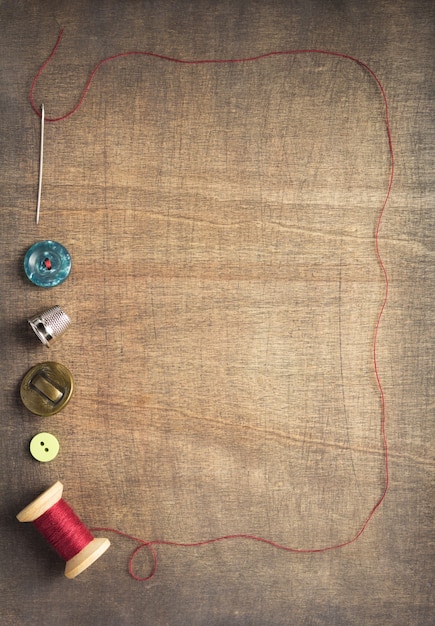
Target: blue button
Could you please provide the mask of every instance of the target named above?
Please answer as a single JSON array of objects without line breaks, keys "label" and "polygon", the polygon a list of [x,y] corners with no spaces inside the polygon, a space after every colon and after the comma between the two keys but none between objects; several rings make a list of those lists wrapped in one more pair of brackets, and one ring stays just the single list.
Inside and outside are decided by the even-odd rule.
[{"label": "blue button", "polygon": [[57,242],[49,240],[44,240],[36,243],[27,250],[24,260],[24,269],[27,276],[31,282],[38,286],[48,288],[61,284],[69,276],[71,269],[71,258],[69,253],[65,247]]}]

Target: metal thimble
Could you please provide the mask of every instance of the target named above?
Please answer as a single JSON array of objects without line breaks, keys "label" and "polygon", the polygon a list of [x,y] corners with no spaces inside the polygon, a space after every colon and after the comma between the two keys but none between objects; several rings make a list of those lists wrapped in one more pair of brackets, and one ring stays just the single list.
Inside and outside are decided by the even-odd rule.
[{"label": "metal thimble", "polygon": [[56,305],[28,320],[31,327],[39,339],[45,346],[49,347],[52,342],[66,331],[70,325],[71,321],[67,314],[62,310],[60,306]]}]

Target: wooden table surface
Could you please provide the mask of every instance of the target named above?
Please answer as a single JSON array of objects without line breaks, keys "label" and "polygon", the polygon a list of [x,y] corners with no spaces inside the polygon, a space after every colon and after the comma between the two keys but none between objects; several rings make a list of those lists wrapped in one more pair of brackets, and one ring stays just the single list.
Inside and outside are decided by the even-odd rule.
[{"label": "wooden table surface", "polygon": [[[6,0],[0,3],[1,211],[2,356],[1,363],[1,624],[8,625],[301,625],[427,625],[433,623],[431,528],[433,358],[433,126],[435,5],[424,0],[227,2],[92,2],[88,0],[29,3]],[[142,538],[192,542],[235,533],[251,533],[298,549],[315,549],[347,542],[358,533],[385,486],[385,459],[381,434],[381,403],[373,366],[373,336],[384,293],[383,275],[375,254],[374,231],[388,183],[390,160],[381,92],[368,72],[352,60],[318,54],[282,55],[243,64],[178,64],[154,57],[130,56],[107,63],[99,70],[81,108],[67,120],[46,124],[41,221],[35,224],[40,121],[30,107],[28,95],[32,79],[54,45],[62,26],[66,30],[56,55],[35,88],[35,102],[44,103],[47,117],[60,117],[74,106],[90,71],[102,57],[138,49],[185,59],[245,58],[276,50],[319,48],[358,57],[375,71],[388,94],[396,162],[396,178],[380,231],[379,247],[390,279],[390,291],[378,338],[378,367],[385,393],[391,489],[362,536],[349,546],[321,553],[294,554],[251,541],[233,540],[197,548],[158,546],[159,569],[150,582],[137,582],[128,574],[128,562],[135,543],[110,532],[111,550],[73,582],[63,577],[64,563],[31,525],[19,524],[15,513],[58,479],[65,485],[64,497],[88,526],[108,526]],[[67,409],[49,419],[29,414],[19,399],[20,380],[32,365],[50,359],[66,365],[73,374],[77,391]],[[40,239],[53,239],[66,245],[74,261],[70,279],[52,290],[37,288],[26,279],[21,266],[26,248]],[[32,334],[25,319],[58,303],[72,318],[72,328],[48,351]],[[52,432],[60,441],[60,454],[50,463],[37,463],[28,452],[29,440],[40,431]],[[134,566],[144,577],[152,566],[150,554],[141,553]]]}]

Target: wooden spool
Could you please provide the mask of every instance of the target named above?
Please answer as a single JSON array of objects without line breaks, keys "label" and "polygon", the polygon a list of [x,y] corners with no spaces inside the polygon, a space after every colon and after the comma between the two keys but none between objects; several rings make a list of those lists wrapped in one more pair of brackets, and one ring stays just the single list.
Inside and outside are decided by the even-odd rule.
[{"label": "wooden spool", "polygon": [[[70,579],[74,578],[86,569],[93,563],[107,550],[110,545],[110,541],[106,538],[95,538],[77,554],[66,562],[65,571],[65,576]],[[53,506],[61,499],[63,491],[63,485],[58,481],[22,510],[18,513],[17,518],[20,522],[32,522],[42,515]]]}]

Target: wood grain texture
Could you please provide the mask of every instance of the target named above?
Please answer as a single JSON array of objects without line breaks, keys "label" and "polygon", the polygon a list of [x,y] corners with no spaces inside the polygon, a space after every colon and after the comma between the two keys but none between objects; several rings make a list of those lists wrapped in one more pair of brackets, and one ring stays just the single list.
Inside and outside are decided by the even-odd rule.
[{"label": "wood grain texture", "polygon": [[[2,624],[187,625],[373,624],[418,626],[432,623],[430,534],[432,525],[430,496],[434,465],[431,457],[433,232],[433,8],[430,2],[242,2],[76,2],[28,3],[5,0],[0,3],[2,88],[0,92],[2,252],[2,325],[1,552]],[[49,115],[61,115],[73,106],[92,66],[107,55],[136,48],[186,58],[245,57],[277,49],[320,47],[357,56],[377,71],[389,95],[397,159],[397,177],[381,232],[381,250],[391,278],[390,298],[379,336],[379,367],[386,393],[391,463],[391,491],[361,540],[346,549],[318,555],[293,555],[243,541],[192,549],[160,548],[158,575],[147,585],[130,579],[126,567],[133,545],[115,535],[109,552],[73,583],[63,578],[63,563],[32,529],[16,523],[15,514],[56,479],[64,482],[64,497],[88,525],[111,526],[147,539],[198,540],[230,533],[253,533],[297,547],[322,547],[353,537],[382,491],[384,478],[379,396],[373,371],[371,345],[384,285],[374,251],[373,231],[388,181],[389,160],[381,98],[372,78],[353,62],[317,56],[281,57],[246,65],[182,66],[140,57],[118,60],[100,70],[81,110],[67,121],[46,126],[44,179],[40,226],[34,225],[39,126],[27,98],[32,78],[56,40],[61,25],[66,28],[62,46],[34,93]],[[30,415],[19,401],[18,386],[28,368],[49,356],[73,371],[77,393],[65,411],[47,420]],[[38,239],[52,238],[65,244],[73,257],[73,273],[63,285],[46,292],[27,283],[20,268],[25,250]],[[74,323],[49,353],[32,335],[25,318],[56,303],[63,307]],[[51,464],[37,464],[27,451],[31,437],[44,429],[60,439],[61,452]],[[136,565],[145,575],[151,564],[145,555]]]}]

